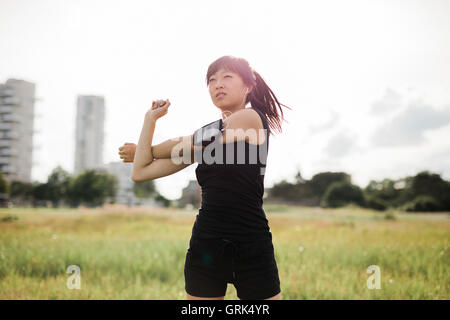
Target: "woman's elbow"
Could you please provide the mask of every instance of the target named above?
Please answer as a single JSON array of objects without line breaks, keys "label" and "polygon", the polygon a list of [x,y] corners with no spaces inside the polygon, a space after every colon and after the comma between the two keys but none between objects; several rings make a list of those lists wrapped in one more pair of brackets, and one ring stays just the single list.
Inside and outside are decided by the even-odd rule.
[{"label": "woman's elbow", "polygon": [[131,176],[131,180],[135,182],[142,182],[150,180],[154,180],[153,179],[152,177],[144,177],[138,172],[133,171]]},{"label": "woman's elbow", "polygon": [[136,174],[132,173],[131,178],[132,181],[135,182],[140,182],[139,178]]},{"label": "woman's elbow", "polygon": [[143,182],[147,181],[154,180],[153,178],[146,178],[131,176],[132,181],[137,182]]},{"label": "woman's elbow", "polygon": [[133,182],[141,182],[138,177],[137,177],[133,175],[132,174],[131,179]]}]

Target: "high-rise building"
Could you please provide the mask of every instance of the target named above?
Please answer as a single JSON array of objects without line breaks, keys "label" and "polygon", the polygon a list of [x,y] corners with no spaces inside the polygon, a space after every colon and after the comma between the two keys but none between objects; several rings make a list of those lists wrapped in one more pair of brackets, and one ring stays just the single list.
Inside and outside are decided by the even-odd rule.
[{"label": "high-rise building", "polygon": [[116,203],[124,204],[129,205],[135,205],[138,201],[135,196],[133,191],[134,183],[131,179],[132,167],[132,163],[124,163],[120,161],[111,162],[105,166],[105,170],[112,174],[116,176],[118,180],[118,190],[116,196]]},{"label": "high-rise building", "polygon": [[75,144],[75,166],[74,170],[75,176],[86,169],[98,169],[103,167],[104,126],[105,110],[104,98],[99,96],[83,96],[79,95],[77,99],[77,104]]},{"label": "high-rise building", "polygon": [[0,170],[7,181],[11,181],[15,180],[25,182],[31,182],[31,177],[33,153],[34,114],[35,92],[35,84],[23,80],[13,79],[8,79],[5,84],[0,84]]},{"label": "high-rise building", "polygon": [[118,181],[118,190],[115,199],[116,203],[120,204],[124,204],[129,206],[133,206],[137,205],[147,207],[162,207],[163,203],[155,199],[155,194],[143,199],[135,196],[134,192],[134,188],[135,182],[131,178],[133,163],[125,163],[121,161],[117,161],[115,162],[111,162],[105,165],[104,168],[107,172],[117,177]]}]

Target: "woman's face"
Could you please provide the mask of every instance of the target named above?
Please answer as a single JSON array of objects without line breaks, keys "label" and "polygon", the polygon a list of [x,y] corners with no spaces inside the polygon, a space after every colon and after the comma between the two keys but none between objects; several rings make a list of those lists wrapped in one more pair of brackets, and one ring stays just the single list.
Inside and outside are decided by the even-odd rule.
[{"label": "woman's face", "polygon": [[[221,68],[208,79],[208,86],[210,95],[214,105],[221,109],[222,111],[229,110],[235,111],[245,105],[245,97],[251,90],[251,88],[245,84],[240,76],[236,73]],[[250,90],[246,93],[247,86]]]}]

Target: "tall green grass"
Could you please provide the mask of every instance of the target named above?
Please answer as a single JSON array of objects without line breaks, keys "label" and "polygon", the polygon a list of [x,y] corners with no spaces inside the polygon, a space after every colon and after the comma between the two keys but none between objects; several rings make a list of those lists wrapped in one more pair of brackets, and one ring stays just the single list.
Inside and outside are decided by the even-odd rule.
[{"label": "tall green grass", "polygon": [[[66,210],[0,209],[0,299],[185,299],[184,282],[184,261],[196,212],[177,211],[162,209],[155,213],[138,213],[131,211],[114,212],[97,210]],[[446,214],[419,217],[405,214],[395,214],[395,219],[385,219],[383,214],[351,208],[339,209],[318,209],[284,206],[265,209],[269,219],[280,277],[283,299],[449,299],[450,279],[450,221]],[[81,289],[69,290],[65,284],[70,275],[66,271],[70,265],[78,265],[81,271]],[[369,265],[378,265],[381,271],[381,289],[368,289],[366,282],[370,274],[365,272]],[[238,299],[233,285],[229,284],[225,299]],[[16,217],[2,220],[6,216]]]}]

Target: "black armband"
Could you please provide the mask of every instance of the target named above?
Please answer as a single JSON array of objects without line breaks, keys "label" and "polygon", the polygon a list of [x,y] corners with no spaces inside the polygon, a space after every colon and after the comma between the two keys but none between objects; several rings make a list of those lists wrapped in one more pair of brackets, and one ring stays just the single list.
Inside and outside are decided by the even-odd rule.
[{"label": "black armband", "polygon": [[193,145],[196,146],[200,146],[205,147],[211,143],[217,139],[215,138],[219,138],[222,133],[223,127],[223,123],[222,119],[219,119],[208,124],[196,130],[193,135]]}]

